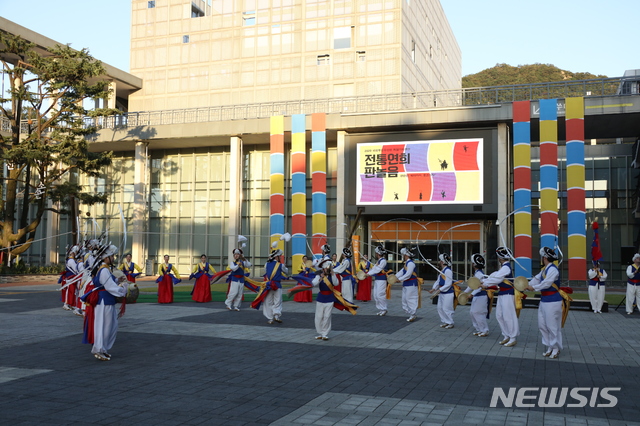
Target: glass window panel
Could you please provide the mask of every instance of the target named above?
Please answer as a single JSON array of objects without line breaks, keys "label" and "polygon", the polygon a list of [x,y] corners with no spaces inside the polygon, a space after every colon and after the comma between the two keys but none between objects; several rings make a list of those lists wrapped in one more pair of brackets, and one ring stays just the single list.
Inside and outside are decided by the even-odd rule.
[{"label": "glass window panel", "polygon": [[196,161],[196,166],[195,171],[196,181],[208,181],[208,170],[210,166],[209,159],[209,155],[199,155],[195,157]]},{"label": "glass window panel", "polygon": [[123,202],[126,203],[133,203],[134,201],[134,185],[132,184],[127,184],[123,186]]},{"label": "glass window panel", "polygon": [[[194,248],[196,252],[199,250],[201,255],[203,253],[207,254],[207,248],[206,246],[207,240],[206,236],[207,232],[207,219],[203,217],[204,218],[195,218],[193,224],[194,222],[194,227],[193,231],[194,235]],[[213,266],[217,268],[218,270],[217,266]]]}]

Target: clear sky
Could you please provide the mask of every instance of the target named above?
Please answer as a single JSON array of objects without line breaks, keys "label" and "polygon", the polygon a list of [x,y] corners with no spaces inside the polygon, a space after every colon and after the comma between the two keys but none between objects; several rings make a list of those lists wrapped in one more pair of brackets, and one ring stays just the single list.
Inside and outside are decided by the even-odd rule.
[{"label": "clear sky", "polygon": [[[640,0],[440,0],[462,52],[463,64],[462,75],[472,74],[500,63],[506,63],[513,66],[537,63],[548,63],[573,72],[589,72],[613,77],[622,76],[626,69],[640,69],[639,41],[640,11]],[[130,0],[110,0],[106,2],[91,0],[31,0],[25,3],[13,0],[0,0],[0,15],[30,29],[62,43],[69,43],[78,49],[86,47],[95,58],[121,69],[129,71]]]}]

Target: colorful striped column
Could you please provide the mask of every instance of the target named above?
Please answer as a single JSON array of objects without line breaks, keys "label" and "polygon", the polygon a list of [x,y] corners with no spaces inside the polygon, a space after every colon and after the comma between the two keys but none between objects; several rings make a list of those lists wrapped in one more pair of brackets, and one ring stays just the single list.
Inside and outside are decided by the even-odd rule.
[{"label": "colorful striped column", "polygon": [[305,128],[306,118],[305,114],[297,114],[292,116],[292,152],[291,156],[292,204],[292,260],[293,272],[296,272],[297,268],[302,262],[302,257],[306,252],[306,149]]},{"label": "colorful striped column", "polygon": [[513,129],[514,195],[514,255],[517,261],[515,265],[515,272],[516,276],[532,277],[532,262],[531,249],[532,245],[531,206],[531,162],[530,101],[513,102]]},{"label": "colorful striped column", "polygon": [[567,188],[568,256],[568,270],[569,280],[578,280],[583,281],[587,280],[586,272],[587,268],[586,259],[586,224],[585,201],[585,166],[584,133],[584,99],[580,97],[566,99],[566,153],[567,169],[566,174]]},{"label": "colorful striped column", "polygon": [[312,246],[314,257],[321,257],[321,246],[327,242],[327,218],[326,195],[326,113],[314,113],[312,116],[312,143],[311,162],[312,184]]},{"label": "colorful striped column", "polygon": [[[284,130],[284,116],[272,116],[270,123],[270,218],[269,222],[270,226],[270,244],[278,240],[284,232]],[[280,241],[278,247],[284,251],[284,242]]]},{"label": "colorful striped column", "polygon": [[540,109],[540,221],[541,225],[540,234],[541,234],[540,243],[541,247],[545,246],[554,249],[557,244],[558,216],[558,183],[557,160],[557,99],[542,99],[539,101]]}]

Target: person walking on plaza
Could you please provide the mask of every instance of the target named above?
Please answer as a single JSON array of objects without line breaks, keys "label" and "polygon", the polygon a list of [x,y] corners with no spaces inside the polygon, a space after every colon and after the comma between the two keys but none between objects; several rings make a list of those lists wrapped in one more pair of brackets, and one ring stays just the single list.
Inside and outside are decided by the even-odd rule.
[{"label": "person walking on plaza", "polygon": [[124,272],[129,282],[134,283],[136,282],[136,278],[142,273],[142,269],[139,265],[132,262],[132,253],[126,253],[125,258],[119,268],[121,270]]},{"label": "person walking on plaza", "polygon": [[100,265],[95,272],[93,280],[93,290],[84,296],[84,301],[90,305],[87,311],[87,316],[84,329],[83,343],[93,344],[91,352],[97,360],[106,361],[111,360],[110,350],[115,342],[118,328],[118,313],[115,306],[117,297],[125,297],[127,293],[126,276],[122,276],[122,280],[117,282],[111,271],[114,262],[114,258],[118,250],[115,245],[109,245],[97,250],[97,258],[102,260]]},{"label": "person walking on plaza", "polygon": [[640,254],[636,253],[632,259],[632,264],[628,266],[626,273],[628,277],[626,296],[626,313],[629,315],[633,313],[634,308],[640,299]]},{"label": "person walking on plaza", "polygon": [[357,272],[357,277],[364,275],[365,279],[358,279],[357,290],[356,294],[355,299],[361,301],[371,301],[372,281],[372,277],[367,275],[372,265],[368,258],[367,254],[363,254],[363,257],[359,264],[359,272]]},{"label": "person walking on plaza", "polygon": [[386,272],[387,266],[387,259],[386,261],[387,252],[381,245],[375,248],[375,254],[377,259],[375,265],[366,274],[374,279],[373,297],[378,311],[377,316],[383,316],[387,314],[388,306],[386,297],[387,287],[387,276]]},{"label": "person walking on plaza", "polygon": [[229,265],[230,275],[228,279],[229,283],[229,291],[225,303],[228,310],[233,311],[240,311],[245,282],[245,277],[249,275],[249,271],[252,265],[244,256],[243,250],[239,248],[235,248],[233,251],[233,260],[230,260]]},{"label": "person walking on plaza", "polygon": [[282,316],[282,287],[281,282],[289,272],[286,266],[280,262],[280,258],[283,254],[283,250],[274,248],[271,253],[264,267],[265,271],[264,278],[267,280],[261,290],[256,297],[251,306],[257,309],[263,304],[263,313],[270,325],[274,322],[282,323],[281,314]]},{"label": "person walking on plaza", "polygon": [[533,278],[529,283],[528,290],[541,292],[541,297],[538,310],[538,326],[542,336],[542,342],[546,349],[543,354],[543,357],[558,358],[560,352],[563,348],[562,335],[563,296],[560,293],[560,276],[558,268],[553,262],[557,261],[558,257],[553,249],[547,247],[542,247],[539,252],[543,262],[543,270]]},{"label": "person walking on plaza", "polygon": [[199,263],[195,265],[193,271],[188,279],[197,279],[191,293],[192,298],[195,302],[202,303],[211,302],[212,298],[211,291],[211,279],[216,273],[215,269],[209,263],[205,254],[202,254]]},{"label": "person walking on plaza", "polygon": [[594,313],[600,313],[604,302],[606,280],[607,274],[605,270],[601,266],[599,261],[593,260],[593,267],[588,272],[588,276],[589,280],[588,285],[588,293],[592,309]]},{"label": "person walking on plaza", "polygon": [[408,248],[402,248],[401,253],[403,255],[404,267],[396,273],[396,278],[403,284],[402,297],[402,305],[403,309],[409,316],[407,320],[409,322],[415,321],[418,306],[419,290],[417,275],[415,271],[415,264],[413,260],[414,255]]},{"label": "person walking on plaza", "polygon": [[499,270],[494,272],[485,279],[483,283],[483,288],[487,289],[495,286],[499,287],[496,309],[496,315],[503,337],[499,344],[509,347],[515,346],[517,342],[517,338],[520,334],[518,317],[516,312],[515,295],[515,290],[513,284],[513,275],[510,261],[513,257],[511,250],[506,247],[497,247],[496,252],[500,266]]},{"label": "person walking on plaza", "polygon": [[437,309],[441,322],[440,327],[448,329],[454,328],[454,322],[453,318],[454,310],[454,299],[453,274],[451,268],[451,259],[449,255],[445,253],[439,255],[439,267],[441,272],[429,293],[433,293],[439,290],[438,297]]},{"label": "person walking on plaza", "polygon": [[159,265],[158,274],[159,276],[156,281],[158,284],[158,303],[164,304],[173,302],[173,286],[182,281],[178,272],[169,261],[169,255],[164,255],[164,263]]},{"label": "person walking on plaza", "polygon": [[[490,303],[490,299],[487,291],[493,291],[480,287],[474,290],[468,286],[465,292],[472,294],[470,312],[472,324],[475,329],[474,336],[484,337],[488,336],[489,330],[488,320]],[[474,277],[478,279],[482,285],[484,278],[484,274],[485,260],[483,256],[476,253],[471,256],[471,261],[475,270]]]},{"label": "person walking on plaza", "polygon": [[345,247],[342,252],[344,259],[340,262],[333,266],[333,271],[341,277],[341,291],[343,298],[352,303],[354,299],[354,293],[355,281],[352,258],[352,253],[349,248]]},{"label": "person walking on plaza", "polygon": [[[306,277],[306,278],[313,279],[312,275],[315,270],[311,267],[312,263],[305,254],[302,259],[302,262],[298,269],[298,273]],[[313,293],[311,289],[302,291],[296,293],[293,300],[296,302],[300,302],[304,303],[313,301]]]}]

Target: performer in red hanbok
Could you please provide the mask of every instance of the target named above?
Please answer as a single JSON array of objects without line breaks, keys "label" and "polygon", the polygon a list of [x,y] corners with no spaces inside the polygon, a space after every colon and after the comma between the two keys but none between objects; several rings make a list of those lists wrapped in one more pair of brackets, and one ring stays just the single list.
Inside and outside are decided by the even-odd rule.
[{"label": "performer in red hanbok", "polygon": [[127,281],[134,283],[136,282],[136,278],[142,273],[142,269],[139,265],[132,262],[132,257],[131,253],[128,253],[120,266],[119,269],[123,271],[127,277]]},{"label": "performer in red hanbok", "polygon": [[[367,254],[363,254],[363,258],[359,264],[359,270],[357,274],[358,281],[356,297],[356,300],[363,301],[371,301],[372,283],[372,277],[367,274],[371,268],[371,263],[368,258]],[[364,280],[359,278],[364,277]]]},{"label": "performer in red hanbok", "polygon": [[200,303],[210,302],[212,300],[211,291],[211,279],[216,272],[214,268],[208,263],[206,254],[202,254],[200,263],[194,266],[194,269],[189,279],[197,278],[191,293],[193,300]]},{"label": "performer in red hanbok", "polygon": [[[302,263],[298,269],[298,274],[308,278],[313,279],[315,269],[310,266],[311,262],[305,254],[302,259]],[[309,303],[313,301],[313,293],[311,289],[295,293],[294,298],[294,302],[309,302]]]},{"label": "performer in red hanbok", "polygon": [[159,277],[156,281],[158,284],[158,303],[173,303],[173,286],[181,281],[178,271],[169,262],[169,255],[164,255],[164,263],[159,265],[158,273]]}]

